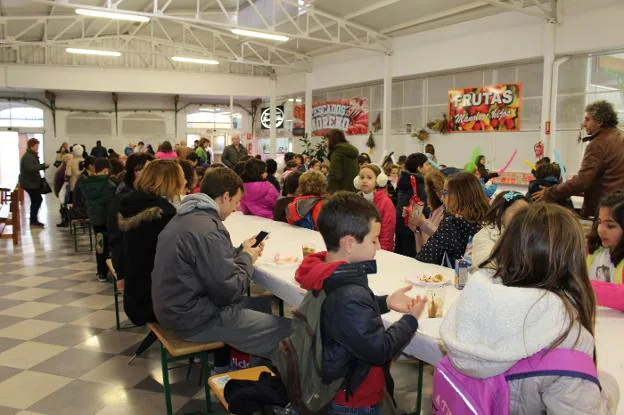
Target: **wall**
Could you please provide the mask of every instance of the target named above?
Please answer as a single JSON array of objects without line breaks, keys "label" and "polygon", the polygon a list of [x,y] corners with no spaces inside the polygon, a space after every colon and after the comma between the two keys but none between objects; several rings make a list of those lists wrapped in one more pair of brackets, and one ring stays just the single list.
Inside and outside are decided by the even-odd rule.
[{"label": "wall", "polygon": [[[115,130],[113,101],[110,94],[98,93],[57,93],[56,108],[69,108],[81,111],[56,110],[56,136],[54,133],[52,111],[46,107],[34,101],[28,101],[27,104],[44,109],[44,121],[45,129],[43,147],[45,161],[51,164],[55,158],[55,153],[63,141],[71,144],[78,143],[85,145],[89,152],[99,138],[105,147],[112,148],[120,154],[129,143],[136,143],[141,140],[156,147],[158,143],[166,139],[171,140],[172,144],[186,138],[186,114],[195,111],[199,106],[191,105],[177,114],[179,128],[175,131],[175,118],[173,97],[169,95],[145,94],[119,94],[119,135]],[[91,135],[87,134],[75,134],[71,135],[67,133],[68,115],[85,114],[85,111],[99,112],[100,116],[109,117],[113,120],[110,134]],[[160,136],[152,136],[123,134],[121,122],[125,116],[134,115],[153,116],[163,117],[165,123],[165,132]],[[243,113],[241,132],[249,132],[251,128],[251,116],[235,105],[235,111]],[[32,92],[28,93],[8,93],[4,92],[0,96],[25,96],[45,101],[43,93]],[[179,104],[180,109],[188,103],[198,103],[206,100],[201,98],[195,99],[188,97],[181,100]],[[240,101],[241,105],[246,108],[250,108],[248,101]]]},{"label": "wall", "polygon": [[[400,37],[393,40],[393,90],[399,77],[434,76],[441,73],[457,74],[475,67],[484,68],[498,67],[507,62],[541,61],[543,54],[543,42],[544,24],[542,20],[521,13],[508,12],[446,27]],[[560,0],[563,4],[563,22],[557,25],[555,53],[559,56],[597,51],[624,49],[624,40],[614,28],[619,27],[624,19],[624,8],[621,0],[594,0],[588,8],[588,2],[580,0]],[[463,165],[476,144],[489,156],[492,168],[500,168],[505,162],[515,147],[520,153],[509,170],[526,171],[523,159],[533,160],[533,144],[539,140],[539,117],[528,130],[525,126],[522,132],[500,134],[468,133],[446,136],[432,134],[429,141],[438,149],[440,159],[454,165]],[[313,70],[307,79],[315,93],[320,89],[354,89],[365,83],[380,82],[384,72],[384,55],[363,51],[349,50],[314,57]],[[558,149],[569,171],[577,171],[582,157],[582,146],[576,143],[579,123],[575,123],[558,132]],[[395,130],[396,118],[393,114],[392,127],[394,132],[387,146],[399,155],[422,150],[422,144],[416,139]],[[306,76],[299,74],[288,74],[278,77],[278,92],[285,95],[306,89]],[[366,136],[353,136],[348,139],[362,151],[366,151]],[[557,112],[570,112],[569,101],[560,97]],[[585,100],[581,99],[573,108],[581,118]],[[525,82],[529,74],[520,72],[517,80]],[[381,131],[376,137],[379,146],[381,142]],[[383,157],[375,151],[374,159]],[[535,106],[539,109],[540,102],[532,101]],[[498,77],[499,82],[511,82]],[[541,80],[537,94],[541,94]],[[393,104],[393,113],[397,105]]]}]

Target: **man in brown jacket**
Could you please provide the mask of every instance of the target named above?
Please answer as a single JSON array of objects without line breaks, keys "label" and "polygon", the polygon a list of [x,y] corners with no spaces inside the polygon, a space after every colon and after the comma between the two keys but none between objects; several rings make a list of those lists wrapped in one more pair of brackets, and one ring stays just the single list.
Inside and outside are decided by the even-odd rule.
[{"label": "man in brown jacket", "polygon": [[624,132],[617,128],[618,118],[612,104],[606,101],[597,101],[587,106],[583,126],[589,135],[584,141],[590,141],[585,151],[581,167],[577,175],[563,183],[537,192],[533,196],[533,200],[555,201],[564,199],[573,195],[581,195],[584,191],[584,201],[581,216],[586,217],[595,216],[598,205],[601,199],[617,190],[624,190]]}]

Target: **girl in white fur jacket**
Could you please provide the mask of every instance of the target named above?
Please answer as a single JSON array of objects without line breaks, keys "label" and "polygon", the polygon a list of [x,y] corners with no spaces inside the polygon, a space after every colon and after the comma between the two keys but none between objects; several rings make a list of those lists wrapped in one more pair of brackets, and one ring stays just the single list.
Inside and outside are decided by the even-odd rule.
[{"label": "girl in white fur jacket", "polygon": [[[571,212],[557,205],[547,204],[536,204],[520,210],[511,221],[489,260],[495,264],[495,269],[482,269],[471,276],[457,304],[450,309],[441,326],[441,335],[453,366],[466,375],[477,378],[486,378],[504,373],[517,362],[545,349],[554,348],[574,348],[595,358],[594,333],[596,307],[595,300],[584,262],[584,235],[579,223]],[[613,378],[602,372],[600,378],[602,390],[595,384],[585,379],[562,376],[534,377],[509,381],[510,395],[510,415],[552,414],[570,415],[591,414],[615,414],[620,393]]]},{"label": "girl in white fur jacket", "polygon": [[506,191],[498,194],[491,204],[486,216],[483,227],[474,237],[464,257],[471,259],[472,263],[471,271],[473,272],[477,270],[483,262],[489,258],[495,245],[498,241],[504,229],[508,226],[516,212],[529,205],[529,200],[521,193],[513,191]]}]

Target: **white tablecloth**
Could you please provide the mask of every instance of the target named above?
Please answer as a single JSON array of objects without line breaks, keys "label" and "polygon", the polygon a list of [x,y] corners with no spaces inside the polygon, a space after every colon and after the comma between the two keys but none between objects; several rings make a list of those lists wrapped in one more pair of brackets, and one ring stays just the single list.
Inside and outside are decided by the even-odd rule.
[{"label": "white tablecloth", "polygon": [[[276,254],[302,257],[302,244],[314,244],[318,252],[325,249],[321,235],[317,232],[258,217],[243,215],[237,212],[231,215],[225,223],[235,246],[263,230],[271,233],[265,245],[264,255],[256,262],[255,280],[289,305],[298,306],[302,300],[305,293],[294,280],[296,266],[278,267],[267,264]],[[407,285],[406,278],[428,274],[441,274],[452,280],[455,272],[448,268],[424,263],[386,251],[378,251],[377,257],[378,273],[368,277],[372,291],[379,295],[389,294]],[[613,310],[599,308],[596,331],[596,340],[599,368],[610,373],[617,379],[620,390],[624,392],[624,353],[619,337],[624,326],[624,314]],[[440,318],[428,319],[425,312],[419,321],[419,330],[408,346],[404,349],[404,353],[433,365],[442,358],[441,341],[439,337],[439,327],[441,322]],[[461,292],[457,290],[452,285],[444,288],[444,308],[446,309],[457,300]],[[384,324],[389,325],[401,317],[399,313],[391,312],[383,316]],[[409,295],[427,294],[427,290],[415,287]],[[624,404],[621,404],[618,413],[624,413]]]}]

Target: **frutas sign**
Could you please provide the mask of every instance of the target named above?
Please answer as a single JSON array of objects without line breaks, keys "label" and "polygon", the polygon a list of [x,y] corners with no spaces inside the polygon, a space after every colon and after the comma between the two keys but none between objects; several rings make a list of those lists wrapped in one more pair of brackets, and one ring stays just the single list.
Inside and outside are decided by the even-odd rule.
[{"label": "frutas sign", "polygon": [[449,130],[461,132],[472,131],[516,131],[520,130],[521,93],[522,87],[521,82],[516,84],[502,84],[473,88],[464,88],[449,90]]}]

